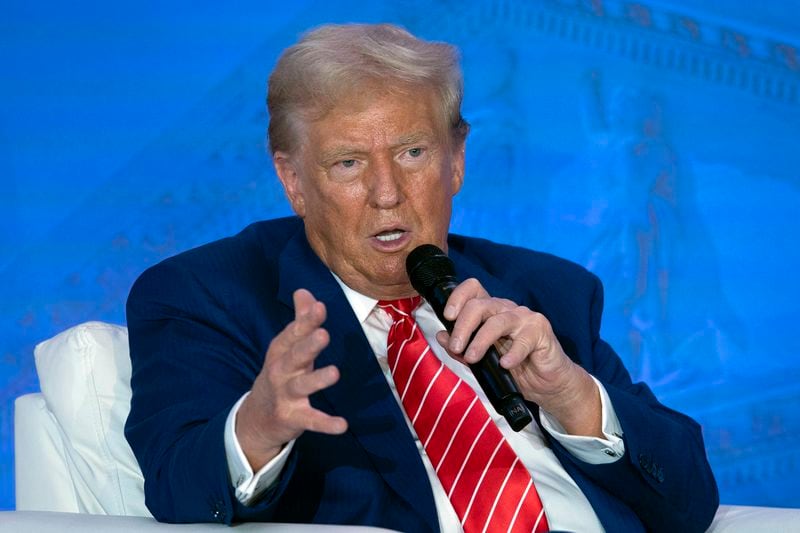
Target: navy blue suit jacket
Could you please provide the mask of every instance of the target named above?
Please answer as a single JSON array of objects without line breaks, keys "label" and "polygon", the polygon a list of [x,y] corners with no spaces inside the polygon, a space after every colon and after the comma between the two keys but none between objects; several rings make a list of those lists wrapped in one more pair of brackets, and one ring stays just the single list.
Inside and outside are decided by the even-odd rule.
[{"label": "navy blue suit jacket", "polygon": [[[175,256],[146,271],[136,282],[128,300],[127,313],[131,349],[133,399],[125,432],[144,474],[147,505],[157,519],[172,522],[201,522],[276,521],[374,525],[406,531],[437,531],[438,523],[431,488],[414,440],[356,318],[334,278],[310,248],[300,219],[287,218],[253,224],[238,235]],[[554,441],[550,443],[558,459],[588,498],[607,531],[703,531],[711,521],[718,504],[717,488],[705,456],[700,429],[694,421],[661,405],[646,385],[632,383],[618,356],[599,336],[603,291],[597,278],[578,266],[549,255],[472,238],[450,236],[449,253],[461,278],[477,277],[491,295],[509,298],[547,316],[566,353],[605,385],[624,431],[625,456],[612,464],[592,465],[579,461]],[[314,407],[345,418],[350,426],[345,435],[331,436],[307,432],[298,438],[277,486],[253,507],[242,506],[235,497],[226,462],[223,432],[229,409],[251,386],[262,365],[270,340],[293,319],[292,292],[301,287],[309,290],[327,306],[330,345],[318,356],[317,366],[336,365],[342,374],[339,383],[312,396]]]}]

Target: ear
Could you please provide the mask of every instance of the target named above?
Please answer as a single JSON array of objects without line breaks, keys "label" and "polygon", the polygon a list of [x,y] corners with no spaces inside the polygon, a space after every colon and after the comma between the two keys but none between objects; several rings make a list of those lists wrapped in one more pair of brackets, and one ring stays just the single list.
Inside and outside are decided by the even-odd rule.
[{"label": "ear", "polygon": [[297,164],[287,152],[277,151],[273,154],[273,164],[281,184],[293,210],[299,217],[304,218],[306,213],[305,206],[305,200],[302,191],[301,180]]},{"label": "ear", "polygon": [[458,193],[463,184],[465,172],[465,140],[457,142],[453,148],[451,164],[452,181],[451,182],[452,191],[454,196]]}]

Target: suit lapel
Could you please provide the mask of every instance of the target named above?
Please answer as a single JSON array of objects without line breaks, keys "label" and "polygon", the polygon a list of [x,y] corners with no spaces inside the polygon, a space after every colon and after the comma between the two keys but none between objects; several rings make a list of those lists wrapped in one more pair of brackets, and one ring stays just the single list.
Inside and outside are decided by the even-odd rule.
[{"label": "suit lapel", "polygon": [[401,410],[390,389],[357,319],[335,279],[309,246],[301,225],[300,230],[291,238],[279,259],[279,301],[293,310],[292,293],[299,288],[305,288],[326,305],[327,319],[324,326],[330,335],[330,344],[318,357],[315,366],[321,367],[333,364],[339,368],[341,378],[337,384],[319,393],[335,412],[331,413],[346,418],[350,431],[366,451],[378,471],[392,489],[420,515],[431,530],[438,530],[438,521],[432,493],[426,472]]}]

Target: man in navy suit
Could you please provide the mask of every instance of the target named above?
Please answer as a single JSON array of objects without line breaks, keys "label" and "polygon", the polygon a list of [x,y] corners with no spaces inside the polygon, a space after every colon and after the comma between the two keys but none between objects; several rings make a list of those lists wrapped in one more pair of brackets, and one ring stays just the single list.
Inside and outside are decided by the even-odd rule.
[{"label": "man in navy suit", "polygon": [[[476,391],[505,439],[533,479],[551,529],[579,531],[704,531],[719,504],[716,486],[705,456],[700,429],[694,421],[661,405],[644,384],[633,384],[616,353],[598,337],[603,293],[597,278],[574,264],[545,254],[449,234],[451,202],[463,183],[467,125],[461,116],[461,77],[456,52],[450,45],[423,41],[392,25],[322,26],[283,53],[269,81],[270,147],[277,172],[296,217],[253,224],[238,235],[176,256],[148,270],[137,281],[128,300],[133,396],[126,434],[144,473],[146,502],[157,519],[174,522],[251,520],[375,525],[405,531],[460,531],[463,524],[401,404],[387,361],[386,340],[392,320],[376,303],[415,295],[404,268],[407,254],[419,244],[432,243],[448,251],[463,282],[451,294],[444,314],[456,324],[449,336],[425,301],[413,317],[437,358]],[[537,420],[517,434],[493,410],[467,368],[499,340],[505,348],[500,364],[511,371]],[[473,499],[495,498],[476,489]]]}]

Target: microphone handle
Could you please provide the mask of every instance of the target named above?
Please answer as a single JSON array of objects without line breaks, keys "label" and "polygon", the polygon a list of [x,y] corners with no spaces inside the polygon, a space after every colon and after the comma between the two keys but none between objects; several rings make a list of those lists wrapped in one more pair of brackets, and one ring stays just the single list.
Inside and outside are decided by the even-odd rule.
[{"label": "microphone handle", "polygon": [[[532,421],[532,416],[513,378],[508,370],[500,366],[499,361],[500,356],[496,348],[492,345],[481,360],[469,365],[479,384],[484,391],[495,410],[505,418],[513,430],[518,432]],[[444,309],[447,301],[452,291],[457,285],[454,281],[448,280],[433,286],[425,297],[448,332],[452,333],[454,323],[444,317]],[[474,332],[469,343],[475,336]]]}]

